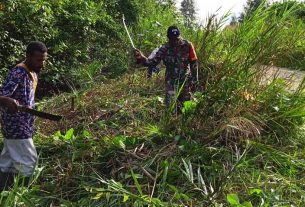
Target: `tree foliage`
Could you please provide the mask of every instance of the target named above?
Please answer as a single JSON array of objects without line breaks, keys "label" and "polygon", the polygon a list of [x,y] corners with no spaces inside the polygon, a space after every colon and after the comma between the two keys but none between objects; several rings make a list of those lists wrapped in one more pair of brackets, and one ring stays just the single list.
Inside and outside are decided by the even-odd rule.
[{"label": "tree foliage", "polygon": [[[108,55],[112,53],[112,48],[115,48],[117,53],[122,50],[122,30],[121,21],[122,14],[125,14],[128,23],[136,22],[139,6],[139,1],[133,0],[118,0],[114,1],[106,0],[52,0],[54,1],[40,0],[35,1],[29,0],[7,0],[1,2],[0,19],[0,57],[1,79],[5,76],[7,70],[20,61],[24,59],[24,53],[26,45],[31,41],[36,40],[45,42],[49,50],[50,58],[43,76],[44,80],[39,83],[49,85],[57,85],[66,81],[73,72],[72,68],[97,60],[105,62],[109,61]],[[121,65],[118,69],[127,68]],[[118,71],[117,68],[113,67],[113,71]]]},{"label": "tree foliage", "polygon": [[190,27],[194,22],[196,19],[196,13],[195,4],[194,0],[184,0],[181,2],[181,6],[180,10],[182,14],[184,17],[186,26]]},{"label": "tree foliage", "polygon": [[253,16],[254,13],[264,1],[265,0],[247,0],[245,7],[244,5],[244,10],[241,14],[239,18],[241,22],[242,20],[243,22],[244,18],[246,18],[252,16]]}]

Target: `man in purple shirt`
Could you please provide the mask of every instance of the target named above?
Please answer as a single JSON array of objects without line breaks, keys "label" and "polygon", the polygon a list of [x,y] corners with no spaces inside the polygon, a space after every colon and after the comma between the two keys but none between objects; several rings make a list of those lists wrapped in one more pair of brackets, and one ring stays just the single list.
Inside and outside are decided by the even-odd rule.
[{"label": "man in purple shirt", "polygon": [[[13,111],[8,108],[3,108],[1,119],[2,131],[4,138],[3,142],[4,146],[0,158],[0,190],[6,189],[13,184],[14,176],[19,175],[28,178],[33,174],[37,159],[37,153],[32,139],[34,132],[34,119],[33,115],[23,112]],[[9,73],[3,85],[0,89],[0,96],[9,97],[16,100],[19,105],[25,106],[33,109],[35,104],[34,98],[38,79],[37,76],[44,65],[44,63],[47,58],[47,47],[41,42],[36,41],[30,43],[27,47],[25,61],[15,66]]]}]

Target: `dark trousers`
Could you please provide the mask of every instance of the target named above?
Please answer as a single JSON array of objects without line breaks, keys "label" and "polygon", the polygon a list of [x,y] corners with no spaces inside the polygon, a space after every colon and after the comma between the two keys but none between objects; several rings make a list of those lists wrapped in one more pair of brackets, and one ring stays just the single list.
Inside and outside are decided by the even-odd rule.
[{"label": "dark trousers", "polygon": [[4,172],[0,171],[0,192],[2,192],[4,190],[8,190],[14,186],[14,182],[15,178],[18,178],[18,183],[15,184],[19,185],[22,185],[27,186],[29,183],[30,177],[26,177],[18,176],[18,174],[8,172]]}]

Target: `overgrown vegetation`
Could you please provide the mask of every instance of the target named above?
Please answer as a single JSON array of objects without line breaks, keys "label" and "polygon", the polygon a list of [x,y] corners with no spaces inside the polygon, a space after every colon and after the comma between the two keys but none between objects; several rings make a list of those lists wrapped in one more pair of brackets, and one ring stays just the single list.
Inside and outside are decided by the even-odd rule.
[{"label": "overgrown vegetation", "polygon": [[[38,108],[65,115],[66,119],[60,123],[37,120],[38,132],[35,140],[40,156],[39,164],[32,182],[29,188],[14,187],[11,191],[1,193],[0,204],[6,206],[176,206],[239,206],[243,207],[258,206],[305,206],[304,177],[304,123],[305,109],[304,80],[295,84],[299,86],[290,90],[288,80],[274,78],[269,75],[269,66],[282,59],[288,51],[295,52],[295,43],[303,41],[301,21],[290,18],[300,9],[293,6],[277,12],[272,8],[258,8],[252,17],[235,27],[222,29],[227,16],[217,20],[211,17],[203,28],[191,29],[182,27],[183,36],[192,41],[196,47],[200,63],[200,87],[191,100],[184,105],[183,112],[180,116],[174,116],[168,113],[163,103],[163,94],[164,74],[157,75],[150,81],[146,80],[144,68],[131,69],[128,73],[115,79],[110,80],[102,76],[98,76],[101,72],[98,61],[79,68],[75,71],[84,83],[81,88],[73,87],[73,93],[65,93],[41,102]],[[133,29],[137,46],[147,52],[164,41],[166,27],[175,22],[179,24],[180,14],[175,14],[172,5],[166,4],[149,5],[138,18],[138,22]],[[130,59],[129,54],[118,53],[123,59],[108,59],[115,63]]]},{"label": "overgrown vegetation", "polygon": [[126,71],[130,62],[125,58],[126,49],[124,46],[124,38],[122,34],[121,18],[124,13],[128,24],[134,24],[137,20],[139,11],[146,3],[140,5],[138,1],[133,0],[123,1],[109,1],[101,0],[95,1],[82,0],[78,1],[68,0],[49,1],[41,0],[37,1],[25,0],[10,0],[6,1],[1,1],[0,20],[0,56],[1,80],[6,74],[8,69],[15,65],[20,61],[24,59],[24,51],[27,44],[33,40],[39,40],[45,42],[49,49],[50,56],[47,67],[43,72],[39,87],[44,96],[52,90],[57,91],[68,90],[67,86],[72,82],[79,87],[82,77],[77,75],[76,70],[93,61],[100,62],[100,71],[111,77],[115,77]]},{"label": "overgrown vegetation", "polygon": [[[272,11],[273,15],[281,15],[290,9],[289,15],[290,16],[286,18],[286,22],[282,29],[288,31],[293,31],[296,33],[288,33],[293,36],[290,38],[288,42],[283,42],[281,56],[277,59],[274,60],[273,64],[277,66],[289,68],[294,69],[305,70],[304,66],[305,44],[304,38],[300,38],[305,35],[304,27],[305,21],[305,1],[288,1],[271,3],[267,1],[263,0],[248,0],[246,4],[243,12],[238,19],[238,21],[242,22],[246,19],[251,19],[255,15],[257,10],[261,10]],[[233,19],[232,25],[237,24],[237,20]],[[288,36],[288,34],[284,36]]]}]

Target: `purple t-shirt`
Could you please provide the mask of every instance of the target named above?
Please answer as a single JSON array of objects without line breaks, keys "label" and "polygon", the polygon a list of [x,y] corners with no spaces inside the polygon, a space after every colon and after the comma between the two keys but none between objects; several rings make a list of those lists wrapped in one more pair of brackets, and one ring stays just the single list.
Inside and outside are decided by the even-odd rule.
[{"label": "purple t-shirt", "polygon": [[[34,103],[35,90],[33,86],[33,82],[30,76],[27,72],[23,67],[16,67],[9,72],[9,74],[0,90],[0,95],[3,96],[10,97],[18,101],[20,105],[29,107],[30,108],[34,108],[35,102]],[[4,138],[9,139],[29,139],[33,137],[34,131],[34,116],[28,113],[22,112],[11,113],[8,108],[3,108],[1,117],[2,131]]]}]

